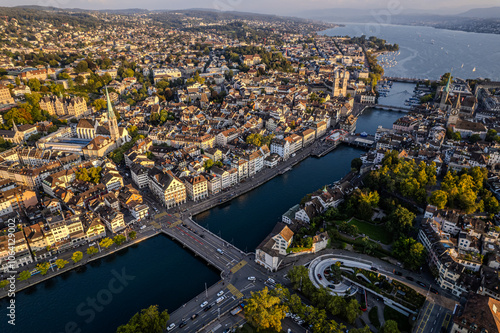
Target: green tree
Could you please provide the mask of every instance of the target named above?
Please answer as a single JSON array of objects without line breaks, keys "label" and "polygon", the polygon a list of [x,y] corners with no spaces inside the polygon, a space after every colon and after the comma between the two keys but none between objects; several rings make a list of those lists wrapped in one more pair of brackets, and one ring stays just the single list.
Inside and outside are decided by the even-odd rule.
[{"label": "green tree", "polygon": [[83,259],[83,253],[81,251],[77,251],[75,252],[74,252],[71,259],[76,263]]},{"label": "green tree", "polygon": [[161,333],[166,329],[167,323],[170,317],[166,309],[160,313],[158,309],[158,305],[151,305],[148,309],[143,309],[132,317],[127,324],[119,326],[116,333],[140,333],[138,332],[147,333]]},{"label": "green tree", "polygon": [[381,333],[400,333],[400,330],[398,329],[398,325],[396,321],[392,320],[387,320],[384,324],[379,331]]},{"label": "green tree", "polygon": [[356,319],[362,314],[362,310],[360,310],[360,306],[359,302],[355,299],[351,299],[347,304],[347,305],[345,309],[345,319],[351,324],[353,324]]},{"label": "green tree", "polygon": [[18,279],[19,281],[23,281],[27,280],[31,278],[31,275],[30,271],[26,270],[21,272],[20,273]]},{"label": "green tree", "polygon": [[214,164],[214,161],[210,159],[209,159],[204,162],[204,169],[207,171],[211,169]]},{"label": "green tree", "polygon": [[35,78],[31,78],[33,79],[29,79],[28,84],[28,85],[32,92],[40,91],[41,87],[41,84],[39,80]]},{"label": "green tree", "polygon": [[404,263],[405,267],[412,270],[416,270],[422,266],[425,262],[426,258],[426,252],[424,246],[419,242],[412,238],[407,238],[403,236],[398,239],[393,245],[392,250],[393,255]]},{"label": "green tree", "polygon": [[108,237],[105,238],[99,242],[100,247],[101,247],[105,249],[106,249],[112,245],[113,244],[113,240]]},{"label": "green tree", "polygon": [[474,134],[470,136],[469,139],[469,140],[471,143],[475,143],[481,140],[481,138],[479,134]]},{"label": "green tree", "polygon": [[91,247],[87,248],[86,252],[87,254],[92,256],[93,255],[99,252],[99,250],[95,247],[93,246],[89,246]]},{"label": "green tree", "polygon": [[410,230],[413,225],[413,222],[415,218],[415,214],[400,205],[398,205],[394,211],[389,214],[388,219],[386,224],[386,228],[397,238],[400,234],[407,234]]},{"label": "green tree", "polygon": [[351,161],[351,167],[352,169],[356,169],[359,173],[361,167],[363,163],[360,158],[356,158]]},{"label": "green tree", "polygon": [[125,236],[120,234],[121,235],[117,235],[113,238],[113,242],[117,245],[119,246],[120,245],[126,241],[126,237]]},{"label": "green tree", "polygon": [[435,206],[439,209],[443,209],[446,205],[448,200],[448,195],[445,191],[439,190],[437,190],[433,192],[429,198],[429,203]]},{"label": "green tree", "polygon": [[135,239],[137,236],[137,235],[136,231],[131,231],[128,235],[131,240]]},{"label": "green tree", "polygon": [[48,271],[50,268],[50,264],[47,262],[43,262],[45,263],[40,263],[36,266],[38,270],[39,270],[41,275],[46,275]]},{"label": "green tree", "polygon": [[88,68],[88,64],[87,61],[83,60],[82,59],[75,67],[75,71],[76,73],[80,73],[87,72]]},{"label": "green tree", "polygon": [[0,282],[0,288],[3,289],[9,284],[9,281],[7,280],[3,280],[1,281]]},{"label": "green tree", "polygon": [[288,311],[288,306],[281,304],[280,298],[276,296],[272,296],[269,292],[267,286],[264,289],[256,292],[251,292],[251,296],[248,300],[248,303],[245,307],[245,317],[248,322],[258,330],[273,329],[277,331],[281,331],[281,322],[285,317],[285,316]]},{"label": "green tree", "polygon": [[107,104],[107,102],[103,99],[97,99],[93,101],[92,104],[96,110],[96,111],[100,111],[101,109],[106,108]]},{"label": "green tree", "polygon": [[63,259],[57,259],[55,262],[55,263],[59,269],[61,269],[65,267],[69,262]]}]

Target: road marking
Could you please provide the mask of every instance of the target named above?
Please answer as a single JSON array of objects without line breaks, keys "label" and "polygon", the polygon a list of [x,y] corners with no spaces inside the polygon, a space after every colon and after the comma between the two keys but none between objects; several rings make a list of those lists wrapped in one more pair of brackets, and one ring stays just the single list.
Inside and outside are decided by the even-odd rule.
[{"label": "road marking", "polygon": [[235,287],[231,284],[228,284],[227,288],[237,299],[242,298],[243,298],[244,295]]},{"label": "road marking", "polygon": [[248,263],[244,260],[243,260],[241,261],[237,264],[231,268],[231,272],[234,273],[235,273],[240,269]]},{"label": "road marking", "polygon": [[446,313],[445,318],[443,322],[442,327],[447,328],[449,324],[450,318],[451,320],[451,315],[448,313]]},{"label": "road marking", "polygon": [[168,213],[164,212],[162,213],[160,213],[155,216],[155,219],[159,219],[166,215]]},{"label": "road marking", "polygon": [[168,227],[171,228],[175,227],[182,223],[182,221],[180,220],[177,221],[169,225]]},{"label": "road marking", "polygon": [[178,213],[173,214],[177,217],[180,217],[180,214]]},{"label": "road marking", "polygon": [[161,225],[156,222],[154,222],[154,221],[150,223],[156,228],[161,228]]}]

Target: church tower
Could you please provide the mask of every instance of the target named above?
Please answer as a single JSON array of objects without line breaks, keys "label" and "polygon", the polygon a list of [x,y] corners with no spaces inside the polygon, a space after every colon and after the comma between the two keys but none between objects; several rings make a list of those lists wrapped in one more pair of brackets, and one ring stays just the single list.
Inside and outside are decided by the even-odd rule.
[{"label": "church tower", "polygon": [[447,110],[447,106],[446,103],[448,99],[449,95],[450,88],[451,74],[451,70],[449,75],[447,83],[441,94],[441,99],[439,107],[442,110]]},{"label": "church tower", "polygon": [[106,94],[108,113],[108,118],[109,130],[111,139],[115,141],[118,147],[122,146],[121,145],[121,138],[119,133],[119,129],[117,124],[117,120],[113,110],[111,102],[109,98],[107,87],[106,88]]}]

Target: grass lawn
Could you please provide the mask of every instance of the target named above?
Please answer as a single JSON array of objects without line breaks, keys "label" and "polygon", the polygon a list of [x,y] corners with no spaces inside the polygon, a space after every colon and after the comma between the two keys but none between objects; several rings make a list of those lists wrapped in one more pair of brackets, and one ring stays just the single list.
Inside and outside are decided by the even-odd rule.
[{"label": "grass lawn", "polygon": [[411,332],[411,326],[409,322],[409,317],[406,316],[388,306],[384,306],[384,318],[387,322],[387,320],[392,320],[396,321],[398,325],[398,329],[402,332]]},{"label": "grass lawn", "polygon": [[379,328],[380,326],[380,322],[378,316],[378,307],[376,306],[369,311],[369,319],[372,324],[376,327]]},{"label": "grass lawn", "polygon": [[392,237],[389,233],[384,226],[371,224],[367,222],[361,221],[353,218],[350,223],[357,226],[359,230],[359,232],[368,236],[374,240],[378,240],[384,244],[390,244],[392,241]]}]

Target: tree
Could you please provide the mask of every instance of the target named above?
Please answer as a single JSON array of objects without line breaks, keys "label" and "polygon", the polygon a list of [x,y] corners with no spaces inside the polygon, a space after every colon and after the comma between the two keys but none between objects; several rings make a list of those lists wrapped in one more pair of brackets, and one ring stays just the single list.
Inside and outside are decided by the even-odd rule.
[{"label": "tree", "polygon": [[272,296],[269,292],[267,286],[263,290],[255,292],[251,292],[251,296],[248,300],[248,303],[245,307],[245,317],[248,322],[259,330],[262,330],[271,328],[277,331],[281,331],[281,320],[283,320],[288,310],[288,306],[282,304],[280,298],[276,296]]},{"label": "tree", "polygon": [[439,209],[443,209],[446,205],[448,200],[448,195],[445,191],[439,190],[437,190],[433,192],[429,198],[429,203],[435,206]]},{"label": "tree", "polygon": [[75,67],[75,71],[76,73],[80,73],[87,72],[88,68],[88,64],[87,61],[83,60],[82,59]]},{"label": "tree", "polygon": [[422,266],[425,262],[426,258],[426,252],[424,246],[419,242],[412,238],[400,237],[393,245],[392,251],[393,255],[404,263],[405,267],[412,270],[416,270]]},{"label": "tree", "polygon": [[360,305],[358,301],[355,299],[351,299],[347,304],[347,305],[345,309],[345,319],[351,324],[353,324],[356,319],[357,318],[362,314],[362,310],[360,309]]},{"label": "tree", "polygon": [[77,251],[75,252],[74,252],[71,259],[76,263],[83,259],[83,253],[81,251]]},{"label": "tree", "polygon": [[129,77],[133,77],[134,75],[134,71],[132,69],[128,68],[125,70],[124,71],[122,77],[124,78]]},{"label": "tree", "polygon": [[9,281],[7,280],[3,280],[1,281],[0,282],[0,288],[3,289],[9,284]]},{"label": "tree", "polygon": [[400,333],[400,331],[398,328],[397,322],[393,320],[387,320],[384,324],[379,331],[381,333]]},{"label": "tree", "polygon": [[50,268],[50,264],[47,262],[43,262],[45,263],[40,263],[36,266],[38,270],[39,270],[41,275],[46,275],[48,271]]},{"label": "tree", "polygon": [[30,271],[26,270],[21,272],[20,273],[18,279],[20,281],[24,281],[29,279],[30,277],[31,279],[31,275]]},{"label": "tree", "polygon": [[31,91],[40,91],[41,85],[40,81],[38,79],[34,78],[30,79],[29,78],[28,85]]},{"label": "tree", "polygon": [[479,134],[474,134],[470,136],[469,139],[469,140],[471,143],[475,143],[481,140],[481,138]]},{"label": "tree", "polygon": [[214,164],[214,161],[210,159],[208,159],[208,160],[204,162],[204,169],[207,171],[211,169]]},{"label": "tree", "polygon": [[57,259],[55,262],[55,263],[59,269],[61,269],[65,267],[69,262],[63,259]]},{"label": "tree", "polygon": [[335,296],[330,298],[327,304],[327,308],[330,313],[335,316],[338,315],[343,315],[347,305],[347,301],[343,297],[337,296]]},{"label": "tree", "polygon": [[389,231],[392,232],[395,237],[397,237],[401,234],[408,233],[413,225],[413,221],[416,215],[400,205],[399,204],[394,211],[389,214],[388,219],[386,226]]},{"label": "tree", "polygon": [[159,333],[163,332],[166,329],[167,323],[170,317],[166,309],[160,313],[158,309],[158,305],[151,305],[148,309],[143,309],[132,317],[127,324],[119,326],[116,333],[134,333],[138,332]]},{"label": "tree", "polygon": [[125,236],[120,234],[121,235],[117,235],[113,238],[113,242],[117,245],[119,246],[120,245],[126,241],[126,237]]},{"label": "tree", "polygon": [[356,158],[351,161],[351,167],[352,169],[356,169],[359,173],[361,167],[363,163],[360,158]]},{"label": "tree", "polygon": [[95,247],[93,246],[89,246],[91,247],[87,248],[86,252],[87,254],[92,256],[93,255],[99,252],[99,250]]},{"label": "tree", "polygon": [[461,138],[461,133],[459,132],[453,132],[452,137],[453,140],[455,141],[459,141],[463,138]]},{"label": "tree", "polygon": [[107,249],[109,247],[113,244],[113,240],[112,240],[108,237],[105,238],[99,242],[99,245],[103,248]]},{"label": "tree", "polygon": [[131,240],[132,238],[132,240],[136,238],[137,236],[137,235],[136,231],[131,231],[128,235]]},{"label": "tree", "polygon": [[95,99],[92,104],[96,110],[96,111],[100,111],[102,109],[106,107],[107,103],[104,99]]}]

